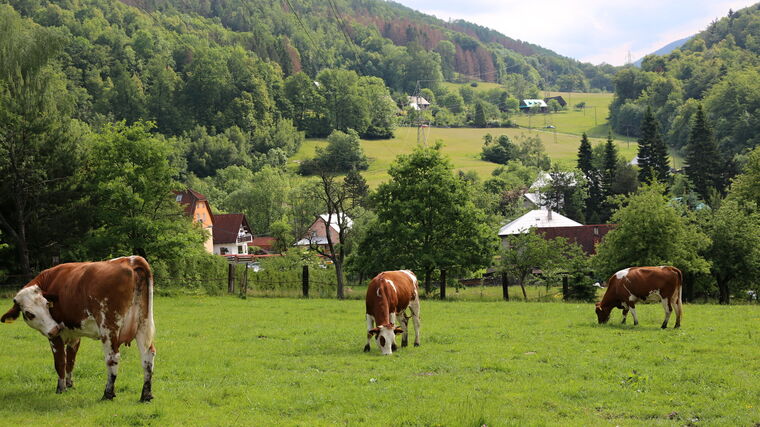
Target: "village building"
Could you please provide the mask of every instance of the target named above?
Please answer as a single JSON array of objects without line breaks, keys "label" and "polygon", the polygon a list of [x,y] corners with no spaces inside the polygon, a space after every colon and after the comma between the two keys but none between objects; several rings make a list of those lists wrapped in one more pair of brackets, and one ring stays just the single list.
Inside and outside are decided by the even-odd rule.
[{"label": "village building", "polygon": [[410,107],[415,110],[426,110],[430,107],[430,103],[422,96],[408,96],[408,102]]},{"label": "village building", "polygon": [[205,250],[210,253],[214,252],[213,236],[214,222],[214,216],[211,210],[210,205],[206,197],[202,194],[189,188],[183,191],[174,191],[176,202],[183,206],[185,214],[193,219],[193,221],[199,223],[204,230],[208,232],[208,235],[204,245]]},{"label": "village building", "polygon": [[562,96],[552,96],[554,97],[550,97],[544,98],[544,102],[548,105],[551,100],[556,100],[562,108],[566,107],[567,103]]},{"label": "village building", "polygon": [[520,102],[519,108],[521,112],[531,112],[531,110],[537,108],[541,112],[548,112],[548,105],[544,100],[540,99],[525,99]]},{"label": "village building", "polygon": [[253,242],[253,238],[250,227],[244,214],[219,214],[215,216],[215,222],[213,238],[214,245],[213,250],[215,254],[226,256],[237,255],[249,255],[248,251],[249,243]]},{"label": "village building", "polygon": [[253,237],[252,241],[248,243],[248,253],[258,255],[267,255],[276,254],[275,245],[277,241],[276,237],[266,236],[260,236],[256,237]]},{"label": "village building", "polygon": [[[303,238],[296,242],[293,246],[302,247],[318,247],[323,250],[329,250],[328,244],[327,233],[330,232],[330,238],[334,244],[339,243],[339,230],[340,224],[339,219],[339,215],[333,214],[330,219],[328,214],[321,214],[311,225],[308,229]],[[347,228],[351,228],[353,224],[352,220],[346,215],[340,215],[345,220]]]}]

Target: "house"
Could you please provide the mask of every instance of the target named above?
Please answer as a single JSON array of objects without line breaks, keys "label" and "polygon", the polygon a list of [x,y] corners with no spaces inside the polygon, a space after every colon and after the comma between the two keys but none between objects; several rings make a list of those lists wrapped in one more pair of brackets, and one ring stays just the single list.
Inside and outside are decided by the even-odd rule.
[{"label": "house", "polygon": [[253,237],[252,241],[248,243],[248,253],[259,255],[265,255],[272,254],[276,253],[274,247],[277,241],[276,237],[264,236],[259,236],[257,237]]},{"label": "house", "polygon": [[204,230],[208,231],[208,237],[204,244],[206,251],[210,253],[214,252],[213,236],[214,218],[207,198],[202,194],[189,188],[183,191],[175,191],[175,200],[184,207],[184,213],[195,221],[199,223]]},{"label": "house", "polygon": [[[328,231],[328,214],[321,214],[312,224],[307,231],[303,238],[296,242],[293,246],[306,247],[317,246],[322,249],[326,249],[328,245],[327,235]],[[339,242],[339,217],[345,220],[347,228],[351,228],[353,223],[351,219],[346,215],[333,214],[329,220],[329,231],[331,239],[334,245]]]},{"label": "house", "polygon": [[531,211],[501,227],[498,233],[504,243],[508,236],[518,234],[527,233],[533,228],[564,227],[578,227],[583,225],[560,214],[547,209],[537,209]]},{"label": "house", "polygon": [[525,99],[520,102],[519,109],[524,112],[530,112],[534,108],[538,108],[542,112],[548,112],[548,105],[544,100],[540,99]]},{"label": "house", "polygon": [[544,98],[544,102],[548,105],[551,99],[552,100],[556,100],[562,108],[566,107],[567,103],[562,96],[552,96],[554,97],[550,97]]},{"label": "house", "polygon": [[430,103],[424,98],[420,96],[408,96],[408,102],[410,107],[415,110],[426,110],[430,107]]},{"label": "house", "polygon": [[250,227],[244,214],[217,214],[215,220],[213,238],[213,253],[224,256],[235,255],[248,255],[248,243],[253,241],[253,238]]},{"label": "house", "polygon": [[603,238],[606,234],[616,226],[615,224],[597,224],[595,225],[567,226],[547,227],[540,227],[536,228],[536,232],[542,235],[545,239],[550,240],[559,237],[565,237],[569,242],[578,243],[587,255],[591,255],[595,254],[596,246]]}]

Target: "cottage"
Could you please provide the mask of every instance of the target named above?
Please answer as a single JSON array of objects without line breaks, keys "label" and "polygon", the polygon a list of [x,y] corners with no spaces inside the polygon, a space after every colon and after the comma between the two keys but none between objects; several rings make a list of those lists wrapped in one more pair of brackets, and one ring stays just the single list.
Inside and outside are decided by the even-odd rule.
[{"label": "cottage", "polygon": [[410,107],[415,110],[426,110],[430,107],[430,103],[423,97],[419,96],[408,96],[408,102]]},{"label": "cottage", "polygon": [[213,238],[214,248],[214,253],[220,255],[226,256],[235,255],[248,255],[248,243],[253,241],[253,238],[250,227],[244,214],[220,214],[215,216],[215,222]]},{"label": "cottage", "polygon": [[569,242],[578,244],[587,255],[595,255],[596,246],[610,230],[614,228],[616,224],[596,224],[594,225],[568,226],[540,227],[536,228],[536,232],[542,235],[545,239],[550,240],[560,237],[566,238]]},{"label": "cottage", "polygon": [[200,224],[202,228],[208,232],[208,236],[204,244],[206,251],[210,253],[214,252],[213,236],[214,218],[207,198],[202,194],[189,188],[183,191],[175,191],[176,202],[183,206],[185,214]]},{"label": "cottage", "polygon": [[540,112],[548,112],[548,105],[544,100],[540,99],[525,99],[520,102],[519,108],[521,112],[530,112],[531,110],[536,108],[540,110]]},{"label": "cottage", "polygon": [[[316,246],[323,250],[328,248],[327,234],[329,231],[331,239],[334,245],[339,242],[340,220],[344,221],[347,228],[351,228],[353,223],[351,219],[345,214],[340,215],[334,214],[330,216],[327,214],[321,214],[312,224],[307,231],[303,238],[296,242],[293,246],[304,247],[309,247]],[[329,229],[328,227],[329,220]]]},{"label": "cottage", "polygon": [[544,102],[548,105],[551,99],[552,100],[556,100],[562,108],[566,107],[567,103],[562,96],[552,96],[554,97],[550,97],[544,98]]},{"label": "cottage", "polygon": [[578,227],[583,225],[558,213],[554,212],[549,209],[535,209],[501,227],[498,234],[504,241],[508,235],[520,234],[529,232],[533,228],[562,227]]}]

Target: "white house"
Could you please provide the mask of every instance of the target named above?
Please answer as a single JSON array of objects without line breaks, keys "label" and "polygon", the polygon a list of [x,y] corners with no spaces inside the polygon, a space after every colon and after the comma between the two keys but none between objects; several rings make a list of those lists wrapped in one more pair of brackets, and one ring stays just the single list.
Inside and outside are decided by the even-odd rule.
[{"label": "white house", "polygon": [[339,243],[340,222],[344,221],[347,228],[351,228],[353,224],[351,218],[344,214],[334,214],[330,216],[327,214],[321,214],[312,224],[307,231],[303,238],[296,242],[294,246],[308,247],[315,246],[319,246],[324,249],[328,246],[327,235],[328,229],[327,225],[329,220],[329,230],[331,239],[334,244]]},{"label": "white house", "polygon": [[424,97],[418,96],[408,96],[409,105],[412,109],[417,110],[426,110],[429,108],[430,104]]},{"label": "white house", "polygon": [[501,227],[498,234],[502,239],[509,235],[527,233],[532,228],[559,227],[566,227],[581,226],[583,225],[560,214],[547,209],[537,209],[531,211]]},{"label": "white house", "polygon": [[253,237],[246,218],[244,214],[219,214],[214,216],[215,223],[213,231],[214,253],[220,255],[226,256],[231,255],[248,255],[248,243],[253,241]]}]

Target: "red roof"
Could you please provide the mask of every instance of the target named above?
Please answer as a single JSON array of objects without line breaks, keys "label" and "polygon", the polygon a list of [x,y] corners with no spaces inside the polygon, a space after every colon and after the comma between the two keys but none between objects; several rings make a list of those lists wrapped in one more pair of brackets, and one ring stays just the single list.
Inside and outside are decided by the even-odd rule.
[{"label": "red roof", "polygon": [[214,216],[213,239],[214,244],[236,243],[237,239],[238,233],[242,225],[246,231],[250,233],[250,228],[244,214],[219,214]]},{"label": "red roof", "polygon": [[207,199],[204,195],[192,189],[188,188],[186,190],[180,191],[172,191],[178,197],[176,201],[184,206],[185,213],[189,216],[194,217],[196,205],[198,201],[205,202],[208,211],[212,218],[212,222],[214,221],[214,217]]},{"label": "red roof", "polygon": [[252,241],[248,243],[248,246],[256,246],[264,250],[270,250],[273,246],[277,240],[275,237],[265,236],[258,237],[254,237]]},{"label": "red roof", "polygon": [[617,225],[615,224],[597,224],[595,225],[572,226],[562,227],[552,227],[536,228],[537,232],[541,234],[547,239],[553,239],[557,237],[563,237],[567,238],[569,242],[573,242],[577,243],[581,246],[585,253],[590,255],[595,254],[595,245],[612,229]]}]

